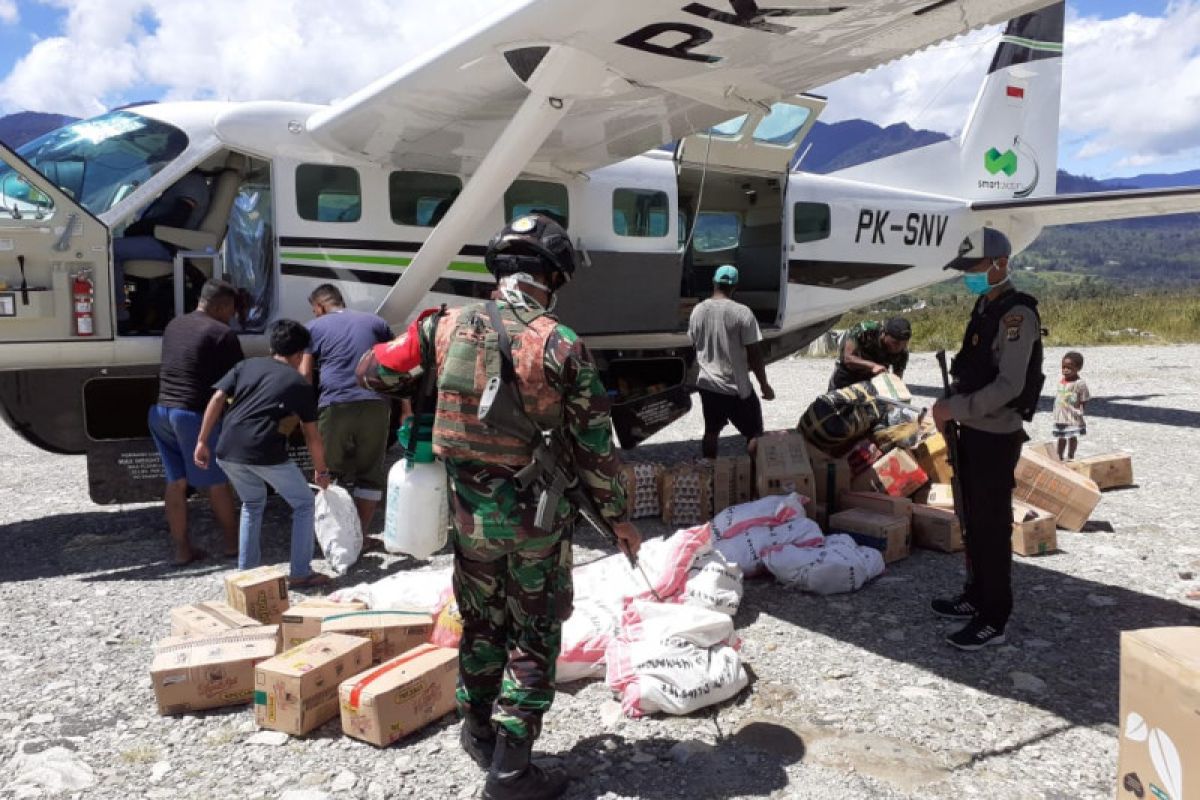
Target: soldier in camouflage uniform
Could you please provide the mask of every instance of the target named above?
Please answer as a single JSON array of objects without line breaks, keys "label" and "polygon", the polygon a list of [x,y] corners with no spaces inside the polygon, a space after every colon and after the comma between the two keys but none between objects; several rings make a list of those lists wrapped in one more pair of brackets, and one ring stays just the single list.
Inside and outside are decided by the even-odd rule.
[{"label": "soldier in camouflage uniform", "polygon": [[[435,452],[443,459],[451,480],[455,554],[454,591],[463,620],[458,705],[464,720],[461,743],[475,761],[488,769],[484,798],[556,798],[566,789],[567,777],[561,770],[546,770],[531,762],[532,742],[540,734],[542,716],[551,706],[561,626],[572,610],[570,523],[574,509],[563,499],[552,532],[538,531],[534,524],[538,497],[519,494],[512,477],[531,460],[530,445],[487,428],[477,418],[479,400],[487,379],[500,374],[500,350],[486,304],[477,304],[420,319],[406,336],[377,348],[384,383],[411,380],[427,369],[436,369],[438,396],[433,436]],[[499,281],[497,310],[509,335],[518,385],[526,412],[540,428],[566,431],[578,473],[625,547],[635,552],[641,540],[635,527],[622,519],[626,503],[612,442],[608,398],[590,355],[575,333],[550,316],[551,296],[572,274],[576,256],[565,231],[548,217],[533,215],[520,218],[492,238],[485,263]],[[388,358],[387,350],[420,355],[420,367],[410,370]]]},{"label": "soldier in camouflage uniform", "polygon": [[828,386],[830,392],[870,379],[890,369],[898,377],[902,378],[908,362],[908,343],[912,335],[911,326],[907,319],[896,317],[883,322],[871,320],[859,323],[849,330],[843,339],[834,371]]}]

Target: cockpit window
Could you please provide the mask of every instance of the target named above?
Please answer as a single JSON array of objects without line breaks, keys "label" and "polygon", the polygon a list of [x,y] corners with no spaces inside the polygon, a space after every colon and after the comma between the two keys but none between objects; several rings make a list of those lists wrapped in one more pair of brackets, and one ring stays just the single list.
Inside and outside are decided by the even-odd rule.
[{"label": "cockpit window", "polygon": [[188,144],[187,136],[176,127],[127,111],[116,111],[99,117],[75,122],[39,137],[22,146],[17,152],[46,178],[95,216],[106,212],[148,180],[183,152]]}]

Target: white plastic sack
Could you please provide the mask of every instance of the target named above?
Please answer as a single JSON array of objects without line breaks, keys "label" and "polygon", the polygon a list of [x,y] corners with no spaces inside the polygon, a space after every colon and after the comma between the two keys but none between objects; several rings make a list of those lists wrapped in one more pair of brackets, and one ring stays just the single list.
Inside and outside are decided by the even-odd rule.
[{"label": "white plastic sack", "polygon": [[331,569],[338,575],[345,574],[358,559],[363,548],[363,534],[359,517],[352,498],[344,488],[331,484],[327,489],[319,490],[315,499],[315,526],[316,538]]},{"label": "white plastic sack", "polygon": [[778,580],[806,591],[824,595],[856,591],[885,570],[881,552],[872,548],[858,546],[851,537],[841,534],[833,534],[826,538],[823,546],[809,547],[788,544],[770,549],[763,553],[764,564]]},{"label": "white plastic sack", "polygon": [[763,553],[787,545],[798,547],[820,547],[825,537],[816,522],[801,515],[777,525],[749,528],[734,536],[716,541],[714,546],[727,560],[737,565],[747,577],[762,574],[766,568],[762,559]]},{"label": "white plastic sack", "polygon": [[374,583],[365,583],[335,591],[328,596],[334,602],[356,601],[365,603],[370,610],[409,609],[427,609],[431,614],[438,608],[445,593],[451,589],[451,567],[414,570],[392,574]]},{"label": "white plastic sack", "polygon": [[752,528],[776,526],[797,518],[806,517],[803,500],[797,492],[786,495],[772,495],[726,508],[716,515],[712,521],[713,535],[715,539],[724,539],[734,537]]},{"label": "white plastic sack", "polygon": [[696,606],[731,616],[737,613],[743,593],[743,572],[737,564],[731,562],[715,549],[707,548],[696,556],[690,569],[681,602],[687,605]]},{"label": "white plastic sack", "polygon": [[748,684],[748,677],[733,645],[737,640],[731,618],[724,614],[684,605],[631,601],[626,607],[619,633],[609,646],[607,654],[607,684],[622,695],[622,709],[627,716],[638,717],[659,711],[675,714],[686,714],[733,697]]},{"label": "white plastic sack", "polygon": [[646,578],[632,568],[623,554],[616,554],[574,569],[575,599],[595,597],[618,606],[628,598],[653,598],[647,585],[646,577],[662,601],[682,595],[686,585],[689,571],[697,554],[712,544],[711,526],[707,525],[681,530],[666,539],[652,539],[643,543],[638,558]]},{"label": "white plastic sack", "polygon": [[557,660],[556,683],[563,683],[590,678],[599,678],[605,675],[605,658],[607,647],[617,632],[620,616],[620,605],[604,602],[596,598],[585,598],[575,600],[572,616],[563,624],[561,635],[561,649]]}]

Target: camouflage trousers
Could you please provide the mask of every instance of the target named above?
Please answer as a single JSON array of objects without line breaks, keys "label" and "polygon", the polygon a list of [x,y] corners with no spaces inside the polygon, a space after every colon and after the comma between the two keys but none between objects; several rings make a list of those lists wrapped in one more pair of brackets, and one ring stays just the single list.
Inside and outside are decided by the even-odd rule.
[{"label": "camouflage trousers", "polygon": [[491,720],[515,738],[535,738],[540,734],[542,718],[553,702],[556,661],[560,651],[562,622],[571,614],[573,595],[571,580],[571,544],[568,538],[535,534],[508,539],[486,539],[462,534],[456,523],[453,586],[464,628],[459,650],[459,681],[457,699],[460,713]]}]

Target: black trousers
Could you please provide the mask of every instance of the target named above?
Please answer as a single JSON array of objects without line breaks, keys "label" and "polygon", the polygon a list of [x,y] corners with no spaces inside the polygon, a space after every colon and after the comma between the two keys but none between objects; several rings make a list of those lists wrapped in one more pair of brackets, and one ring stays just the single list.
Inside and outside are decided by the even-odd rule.
[{"label": "black trousers", "polygon": [[959,474],[966,514],[965,540],[968,578],[964,589],[965,597],[977,608],[982,621],[1002,629],[1008,621],[1013,606],[1011,576],[1012,495],[1015,484],[1014,474],[1026,436],[1023,431],[1006,434],[987,433],[960,425],[959,456],[961,467]]}]

